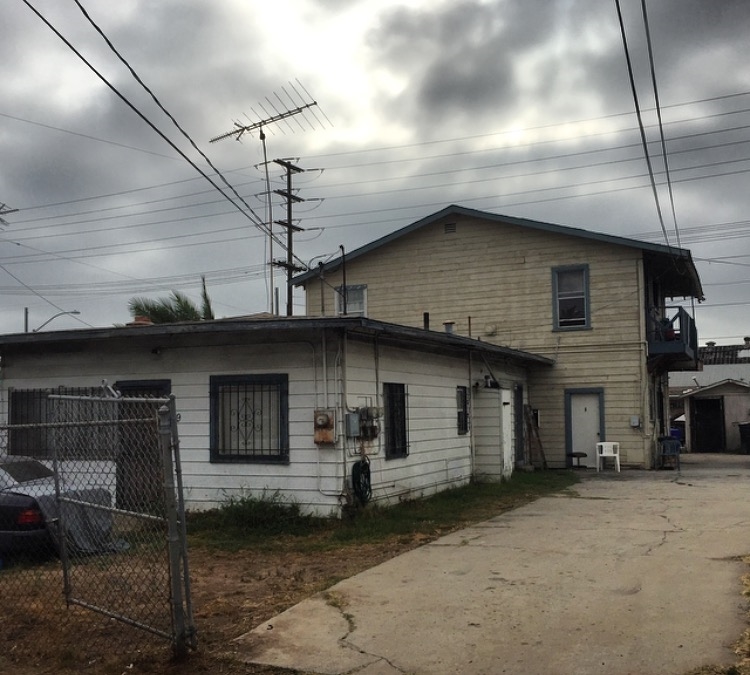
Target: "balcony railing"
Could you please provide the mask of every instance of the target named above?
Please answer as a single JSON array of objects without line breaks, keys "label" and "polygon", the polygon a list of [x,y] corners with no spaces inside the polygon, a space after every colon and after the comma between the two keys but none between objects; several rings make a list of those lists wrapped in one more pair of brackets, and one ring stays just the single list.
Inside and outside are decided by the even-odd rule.
[{"label": "balcony railing", "polygon": [[648,327],[648,346],[650,359],[657,358],[669,369],[675,370],[688,369],[697,365],[698,347],[697,331],[694,320],[682,307],[666,307],[660,316],[650,315]]}]

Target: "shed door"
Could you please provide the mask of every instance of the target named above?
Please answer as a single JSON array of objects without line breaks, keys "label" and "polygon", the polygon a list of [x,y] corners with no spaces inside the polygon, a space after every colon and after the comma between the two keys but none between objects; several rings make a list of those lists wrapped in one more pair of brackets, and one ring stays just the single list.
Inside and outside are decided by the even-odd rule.
[{"label": "shed door", "polygon": [[568,421],[571,431],[572,446],[568,452],[587,452],[587,457],[580,460],[582,465],[590,467],[596,467],[596,445],[600,440],[601,436],[600,393],[571,393],[570,398],[570,417]]},{"label": "shed door", "polygon": [[693,444],[691,450],[698,453],[721,452],[726,451],[723,398],[699,398],[693,397],[692,402],[691,428],[693,435]]}]

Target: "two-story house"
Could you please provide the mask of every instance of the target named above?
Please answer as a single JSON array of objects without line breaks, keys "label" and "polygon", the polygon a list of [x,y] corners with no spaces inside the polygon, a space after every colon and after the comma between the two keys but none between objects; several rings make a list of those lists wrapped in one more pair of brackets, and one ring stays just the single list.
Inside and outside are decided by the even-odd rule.
[{"label": "two-story house", "polygon": [[675,298],[703,299],[700,279],[688,250],[542,222],[504,216],[457,206],[450,206],[297,277],[294,284],[305,288],[308,316],[355,314],[406,325],[440,327],[455,333],[545,356],[555,361],[553,368],[531,370],[525,393],[538,421],[539,433],[550,467],[571,466],[571,452],[586,452],[585,465],[595,466],[595,443],[604,440],[619,440],[623,465],[654,467],[657,438],[668,431],[668,371],[696,368],[698,349],[694,320],[683,307],[668,304]]}]

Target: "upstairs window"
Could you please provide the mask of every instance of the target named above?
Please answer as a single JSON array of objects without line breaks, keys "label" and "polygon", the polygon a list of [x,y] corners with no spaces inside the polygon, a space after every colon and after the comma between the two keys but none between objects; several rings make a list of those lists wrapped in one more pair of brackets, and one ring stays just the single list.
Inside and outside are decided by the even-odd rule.
[{"label": "upstairs window", "polygon": [[590,328],[589,289],[588,265],[581,265],[552,268],[554,330],[578,330]]},{"label": "upstairs window", "polygon": [[366,316],[366,297],[367,285],[362,284],[360,285],[347,285],[346,287],[340,286],[336,288],[336,314],[350,316]]}]

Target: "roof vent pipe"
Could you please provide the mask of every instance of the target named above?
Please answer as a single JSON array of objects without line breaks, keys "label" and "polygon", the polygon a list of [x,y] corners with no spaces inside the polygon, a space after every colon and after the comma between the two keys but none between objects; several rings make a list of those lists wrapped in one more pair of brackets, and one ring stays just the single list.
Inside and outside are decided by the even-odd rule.
[{"label": "roof vent pipe", "polygon": [[446,333],[449,334],[454,334],[455,322],[451,321],[447,321],[443,323],[443,325]]},{"label": "roof vent pipe", "polygon": [[430,329],[430,316],[429,312],[424,312],[423,315],[423,326],[426,331]]},{"label": "roof vent pipe", "polygon": [[750,347],[750,337],[744,337],[744,341],[746,346]]}]

